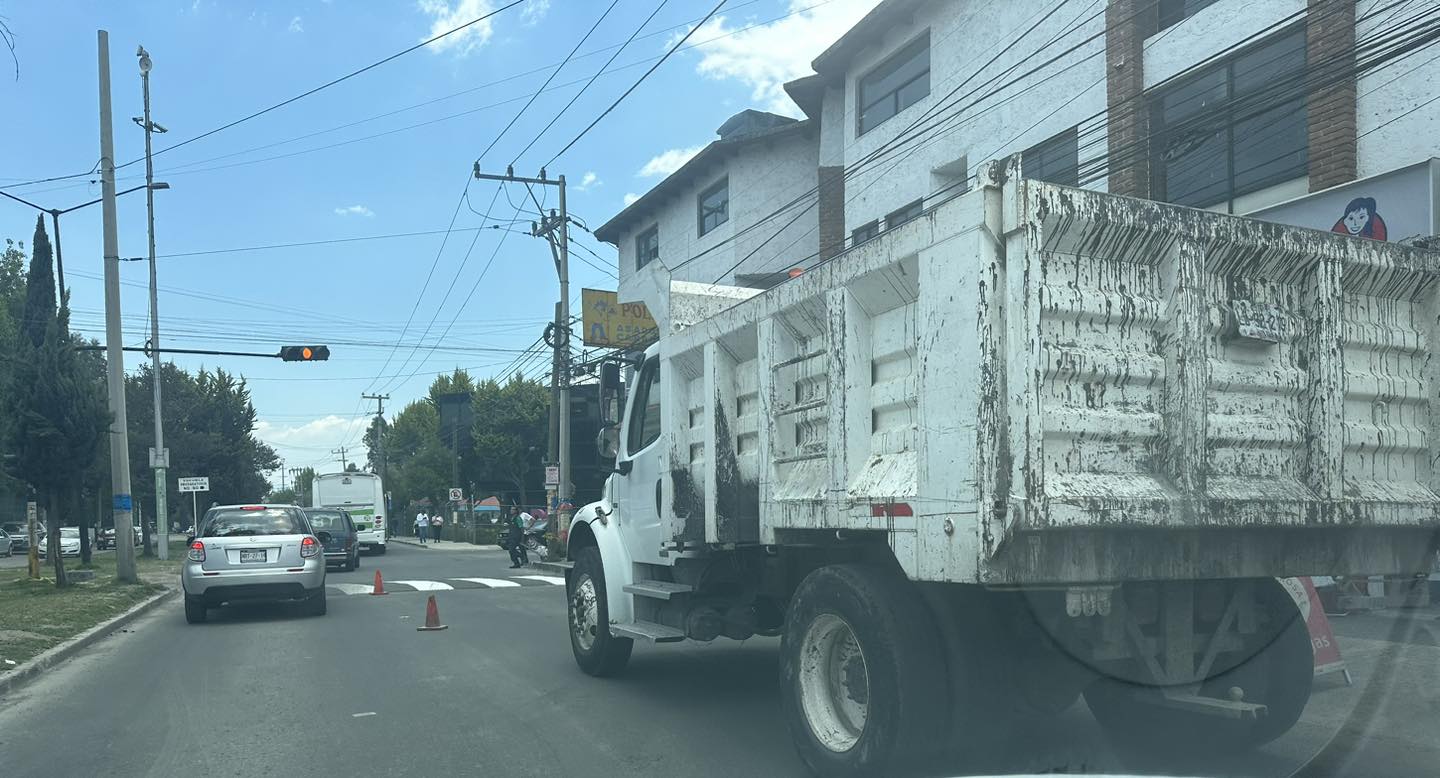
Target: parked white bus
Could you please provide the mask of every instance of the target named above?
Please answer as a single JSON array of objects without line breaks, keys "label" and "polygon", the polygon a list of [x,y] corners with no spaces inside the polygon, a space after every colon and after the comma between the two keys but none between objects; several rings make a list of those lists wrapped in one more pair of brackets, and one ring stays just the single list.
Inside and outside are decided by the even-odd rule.
[{"label": "parked white bus", "polygon": [[313,483],[311,504],[317,508],[337,508],[347,511],[356,527],[361,552],[385,554],[386,549],[385,516],[385,502],[383,486],[379,476],[371,473],[355,472],[316,475]]}]

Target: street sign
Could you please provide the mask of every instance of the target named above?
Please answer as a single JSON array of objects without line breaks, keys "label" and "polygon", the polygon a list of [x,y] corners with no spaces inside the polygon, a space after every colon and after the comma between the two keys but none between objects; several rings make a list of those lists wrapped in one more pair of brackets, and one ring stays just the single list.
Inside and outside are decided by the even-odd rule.
[{"label": "street sign", "polygon": [[582,288],[582,303],[583,339],[584,345],[620,348],[633,348],[642,347],[658,337],[658,326],[643,303],[620,303],[616,292]]},{"label": "street sign", "polygon": [[31,501],[26,503],[26,510],[27,520],[30,524],[34,524],[38,519],[38,506],[36,502]]},{"label": "street sign", "polygon": [[548,487],[559,486],[560,482],[560,467],[551,465],[545,467],[545,485]]},{"label": "street sign", "polygon": [[177,479],[178,483],[178,491],[182,493],[191,492],[209,492],[209,484],[208,477],[203,476],[201,477],[182,477]]},{"label": "street sign", "polygon": [[450,502],[461,502],[464,498],[464,494],[462,488],[452,488],[448,489],[449,497]]},{"label": "street sign", "polygon": [[149,459],[151,468],[169,468],[170,453],[168,447],[158,453],[154,447],[149,447]]}]

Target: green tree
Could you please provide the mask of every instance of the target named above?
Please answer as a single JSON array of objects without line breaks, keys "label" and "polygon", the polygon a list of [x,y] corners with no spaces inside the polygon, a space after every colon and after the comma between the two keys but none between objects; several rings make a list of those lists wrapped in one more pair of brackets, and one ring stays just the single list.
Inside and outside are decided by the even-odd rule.
[{"label": "green tree", "polygon": [[298,498],[306,505],[313,504],[313,484],[317,474],[315,468],[307,466],[301,469],[295,479],[295,488]]},{"label": "green tree", "polygon": [[[69,585],[59,546],[59,529],[64,507],[97,456],[110,420],[103,396],[88,374],[74,349],[79,341],[69,332],[67,306],[55,307],[50,260],[50,245],[41,220],[37,224],[19,340],[14,356],[18,359],[9,394],[13,416],[6,429],[7,447],[16,457],[6,462],[14,475],[34,489],[47,510],[48,555],[54,563],[56,586]],[[44,328],[38,341],[31,339],[34,328],[43,321]]]},{"label": "green tree", "polygon": [[489,485],[499,485],[506,491],[512,491],[522,505],[531,504],[531,495],[542,492],[543,473],[540,462],[545,452],[545,443],[548,433],[549,390],[537,382],[516,377],[502,386],[490,379],[477,386],[472,401],[475,419],[472,436],[479,467],[480,480]]},{"label": "green tree", "polygon": [[265,498],[265,503],[278,504],[298,504],[299,500],[298,495],[296,490],[291,488],[272,490]]}]

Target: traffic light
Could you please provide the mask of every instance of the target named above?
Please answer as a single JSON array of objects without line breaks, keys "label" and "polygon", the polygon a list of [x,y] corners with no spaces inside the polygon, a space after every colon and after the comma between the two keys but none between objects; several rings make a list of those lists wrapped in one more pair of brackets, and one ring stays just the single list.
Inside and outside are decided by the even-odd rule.
[{"label": "traffic light", "polygon": [[330,352],[328,346],[322,345],[314,346],[285,346],[280,349],[280,356],[283,361],[302,361],[307,362],[328,360]]}]

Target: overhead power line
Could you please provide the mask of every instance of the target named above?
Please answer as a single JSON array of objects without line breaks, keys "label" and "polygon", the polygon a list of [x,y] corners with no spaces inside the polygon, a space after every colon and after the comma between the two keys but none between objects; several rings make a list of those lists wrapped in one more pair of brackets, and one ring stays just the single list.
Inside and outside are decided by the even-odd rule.
[{"label": "overhead power line", "polygon": [[612,111],[653,73],[701,27],[720,10],[727,0],[720,0],[704,18],[681,38],[633,84],[608,107],[548,161],[543,167],[550,168],[556,160],[572,147]]}]

